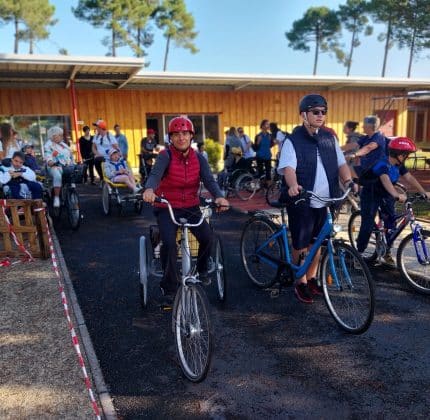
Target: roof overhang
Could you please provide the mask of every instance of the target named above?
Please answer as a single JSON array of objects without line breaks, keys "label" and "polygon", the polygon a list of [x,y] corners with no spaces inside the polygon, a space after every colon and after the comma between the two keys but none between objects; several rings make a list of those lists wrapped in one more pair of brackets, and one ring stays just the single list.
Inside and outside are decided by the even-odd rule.
[{"label": "roof overhang", "polygon": [[143,59],[110,57],[75,57],[63,56],[0,54],[0,87],[30,87],[34,88],[53,87],[68,88],[72,79],[77,87],[98,88],[123,88],[144,65]]}]

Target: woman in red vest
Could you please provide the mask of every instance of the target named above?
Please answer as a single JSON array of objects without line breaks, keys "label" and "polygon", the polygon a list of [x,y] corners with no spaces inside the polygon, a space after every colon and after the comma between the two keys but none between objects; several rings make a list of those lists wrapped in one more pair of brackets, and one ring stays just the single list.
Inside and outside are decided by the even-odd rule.
[{"label": "woman in red vest", "polygon": [[[227,209],[229,204],[223,195],[212,175],[207,161],[191,148],[191,143],[194,133],[194,128],[191,120],[183,116],[174,118],[169,122],[168,131],[170,142],[169,148],[160,152],[145,185],[143,196],[144,201],[152,203],[155,207],[154,211],[160,231],[160,238],[163,244],[160,254],[164,275],[161,281],[160,286],[164,295],[170,295],[175,293],[179,283],[179,274],[177,268],[177,248],[176,237],[177,227],[171,220],[168,210],[164,204],[154,203],[157,196],[167,199],[173,207],[176,219],[183,217],[188,219],[190,223],[196,223],[200,220],[201,214],[199,207],[199,192],[200,180],[215,199],[215,203],[221,206],[221,210]],[[213,241],[213,234],[209,225],[205,221],[199,226],[190,229],[199,243],[197,267],[201,282],[207,281],[207,264]]]}]

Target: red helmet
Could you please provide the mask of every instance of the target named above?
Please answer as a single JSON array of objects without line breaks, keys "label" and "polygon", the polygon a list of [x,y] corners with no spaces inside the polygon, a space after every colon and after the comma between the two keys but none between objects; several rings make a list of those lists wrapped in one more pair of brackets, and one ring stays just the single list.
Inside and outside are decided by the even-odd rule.
[{"label": "red helmet", "polygon": [[412,140],[407,137],[396,137],[389,142],[388,148],[390,152],[394,152],[398,154],[407,154],[411,153],[416,152],[417,149],[415,144]]},{"label": "red helmet", "polygon": [[188,131],[194,134],[194,127],[192,122],[189,118],[185,117],[175,117],[169,122],[168,129],[168,133],[170,134],[174,132],[183,131]]}]

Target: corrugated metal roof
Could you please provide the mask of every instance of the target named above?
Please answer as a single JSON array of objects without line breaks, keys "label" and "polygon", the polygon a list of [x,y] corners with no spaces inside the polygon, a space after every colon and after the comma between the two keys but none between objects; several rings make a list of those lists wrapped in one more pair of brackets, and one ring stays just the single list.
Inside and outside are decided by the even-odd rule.
[{"label": "corrugated metal roof", "polygon": [[156,72],[148,71],[143,68],[144,63],[143,59],[134,58],[65,56],[0,54],[0,87],[69,87],[70,80],[74,80],[76,88],[91,89],[97,88],[114,89],[122,88],[133,89],[176,89],[221,90],[301,89],[310,87],[322,90],[357,89],[364,89],[381,90],[385,89],[398,90],[404,92],[416,90],[430,90],[430,79],[417,79],[381,77],[316,76],[261,74],[198,73],[186,72]]}]

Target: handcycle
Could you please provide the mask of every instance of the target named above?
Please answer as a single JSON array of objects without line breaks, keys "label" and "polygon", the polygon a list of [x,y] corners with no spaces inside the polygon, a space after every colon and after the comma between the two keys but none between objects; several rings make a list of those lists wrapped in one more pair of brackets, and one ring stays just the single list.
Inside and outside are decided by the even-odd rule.
[{"label": "handcycle", "polygon": [[[363,254],[366,261],[370,263],[376,262],[381,263],[382,259],[389,253],[394,244],[409,223],[412,232],[406,236],[401,240],[397,251],[396,264],[400,271],[402,278],[406,284],[416,291],[423,294],[430,294],[430,231],[423,228],[415,217],[413,209],[413,204],[421,201],[428,201],[419,193],[407,194],[407,199],[404,205],[404,209],[400,214],[396,215],[394,229],[387,230],[384,225],[384,216],[379,208],[377,216],[369,242],[368,246]],[[348,233],[351,244],[355,249],[357,239],[361,224],[361,215],[359,211],[352,213],[348,223]]]},{"label": "handcycle", "polygon": [[288,236],[288,228],[285,222],[285,204],[272,203],[272,206],[281,208],[281,217],[282,221],[280,225],[274,223],[270,215],[264,212],[254,214],[244,226],[241,237],[240,248],[242,262],[248,276],[254,284],[261,288],[267,288],[273,286],[277,281],[282,285],[292,285],[295,279],[302,277],[308,269],[320,246],[325,245],[325,250],[321,259],[319,271],[319,277],[327,307],[330,313],[339,327],[349,333],[360,334],[368,329],[373,319],[375,302],[373,279],[367,266],[356,250],[341,240],[334,239],[341,227],[333,224],[333,219],[329,206],[344,200],[350,191],[349,187],[340,198],[323,198],[310,191],[303,191],[295,203],[312,198],[316,199],[327,207],[327,217],[325,223],[311,248],[302,265],[297,265],[292,262],[290,246]]},{"label": "handcycle", "polygon": [[104,161],[102,164],[103,179],[102,186],[102,206],[103,212],[106,216],[111,214],[113,206],[116,206],[119,215],[121,215],[124,209],[127,204],[132,204],[136,214],[141,215],[143,208],[143,202],[142,195],[130,192],[128,186],[123,183],[116,183],[111,181],[105,174]]},{"label": "handcycle", "polygon": [[[43,199],[47,202],[50,214],[55,219],[59,219],[64,208],[67,215],[67,219],[72,230],[76,230],[79,229],[82,217],[80,206],[79,196],[75,185],[82,183],[83,175],[83,165],[75,164],[74,165],[62,166],[62,184],[60,192],[60,207],[53,207],[53,201],[54,197],[52,181],[51,177],[45,174],[38,174],[37,179],[43,183],[44,192],[43,193]],[[60,164],[56,164],[53,166],[61,166]]]},{"label": "handcycle", "polygon": [[[189,228],[199,226],[208,215],[208,211],[214,206],[210,201],[204,206],[200,220],[196,223],[192,224],[183,218],[176,220],[173,210],[169,202],[162,198],[157,198],[156,202],[167,204],[171,219],[180,229],[181,277],[181,283],[174,300],[172,319],[172,328],[175,338],[175,345],[181,368],[185,376],[192,382],[200,382],[206,377],[210,364],[212,348],[212,336],[209,305],[206,295],[201,285],[197,271],[196,265],[193,260],[191,254],[189,235]],[[148,302],[148,282],[150,274],[158,276],[162,275],[161,266],[158,260],[154,265],[151,243],[145,236],[141,236],[139,243],[140,292],[142,305],[146,306]],[[220,238],[216,237],[214,248],[208,269],[209,273],[214,273],[216,277],[218,296],[221,301],[225,299],[226,288],[224,272],[224,263]]]}]

